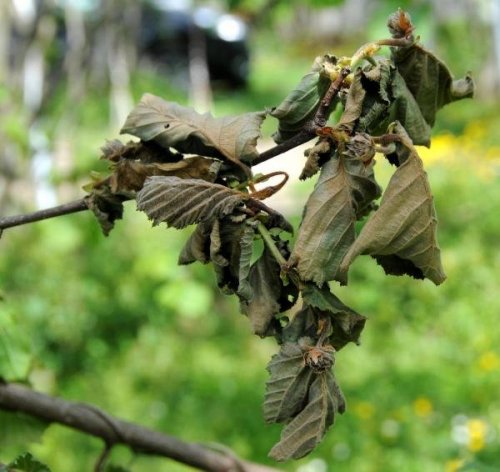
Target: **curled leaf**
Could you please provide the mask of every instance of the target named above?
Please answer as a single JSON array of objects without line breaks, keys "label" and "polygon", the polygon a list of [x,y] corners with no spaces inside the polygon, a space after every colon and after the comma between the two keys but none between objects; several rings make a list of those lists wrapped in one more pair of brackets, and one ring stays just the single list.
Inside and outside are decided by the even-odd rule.
[{"label": "curled leaf", "polygon": [[322,167],[320,176],[313,192],[307,202],[295,245],[289,263],[296,267],[302,280],[309,280],[321,285],[327,281],[336,279],[339,265],[355,238],[355,222],[369,210],[373,200],[379,196],[380,190],[373,173],[373,162],[364,162],[370,146],[373,152],[373,144],[367,136],[361,136],[357,138],[366,141],[364,147],[358,144],[349,148],[347,153],[336,154]]},{"label": "curled leaf", "polygon": [[446,277],[443,271],[436,235],[437,219],[428,180],[421,161],[415,149],[411,147],[409,156],[397,169],[391,179],[383,195],[379,209],[370,217],[360,234],[343,259],[340,269],[340,281],[346,283],[349,266],[359,254],[370,254],[382,265],[387,273],[395,275],[407,274],[417,278],[429,278],[437,285],[443,282]]},{"label": "curled leaf", "polygon": [[[295,302],[298,296],[297,286],[289,282],[286,286],[280,275],[281,268],[266,246],[261,256],[251,267],[248,274],[248,278],[244,279],[244,286],[240,277],[240,285],[238,291],[240,298],[240,309],[249,319],[253,329],[254,333],[260,336],[266,336],[274,333],[272,323],[276,315],[290,308]],[[289,255],[287,248],[284,248],[285,256]],[[242,286],[245,287],[245,292],[242,292]],[[280,243],[276,242],[278,248]]]},{"label": "curled leaf", "polygon": [[285,343],[281,347],[279,352],[272,357],[267,368],[270,374],[270,378],[266,383],[266,393],[263,408],[265,421],[269,423],[276,423],[285,422],[293,418],[303,407],[306,400],[309,387],[313,377],[313,371],[305,365],[303,349],[296,343]]},{"label": "curled leaf", "polygon": [[[304,124],[312,118],[318,109],[320,102],[327,90],[331,82],[327,75],[322,73],[326,65],[334,65],[337,60],[334,56],[316,57],[310,72],[304,76],[296,87],[283,101],[280,105],[272,110],[270,114],[279,120],[279,127],[277,132],[273,136],[276,143],[280,143],[292,137],[302,130]],[[337,100],[332,103],[331,110],[336,106]]]},{"label": "curled leaf", "polygon": [[164,222],[169,226],[180,228],[213,218],[220,218],[231,213],[246,200],[250,197],[246,194],[233,190],[221,185],[207,182],[197,179],[182,179],[178,177],[164,177],[155,176],[147,179],[143,188],[137,195],[137,209],[145,212],[155,225]]},{"label": "curled leaf", "polygon": [[366,318],[342,303],[330,290],[327,286],[320,288],[313,284],[309,283],[304,286],[302,290],[302,295],[304,302],[304,306],[303,310],[311,310],[315,315],[328,316],[331,322],[331,331],[329,338],[331,345],[338,351],[348,343],[351,342],[358,344],[360,335],[366,323]]},{"label": "curled leaf", "polygon": [[322,374],[317,375],[310,388],[307,400],[307,405],[284,429],[281,435],[280,442],[273,447],[269,454],[271,458],[280,461],[291,459],[298,459],[310,453],[321,441],[329,427],[333,424],[336,413],[343,413],[345,409],[345,400],[331,372],[326,372]]},{"label": "curled leaf", "polygon": [[[470,74],[459,80],[454,80],[447,66],[434,55],[419,44],[415,44],[406,48],[392,48],[392,59],[398,71],[401,75],[419,107],[424,118],[431,128],[434,124],[437,111],[447,104],[460,99],[472,97],[474,92],[474,83]],[[405,128],[406,124],[402,123]]]},{"label": "curled leaf", "polygon": [[329,157],[331,157],[331,144],[329,139],[322,138],[311,148],[307,149],[304,153],[307,158],[306,163],[299,177],[300,180],[304,180],[311,177],[317,173],[320,169],[322,163],[328,160]]},{"label": "curled leaf", "polygon": [[154,141],[166,148],[172,147],[182,152],[226,159],[233,162],[245,161],[249,163],[259,155],[256,149],[257,141],[261,134],[260,127],[266,116],[265,112],[248,113],[236,116],[228,116],[221,118],[215,118],[208,113],[201,115],[192,109],[173,102],[169,102],[150,94],[145,94],[139,103],[129,115],[121,131],[138,137],[145,141]]},{"label": "curled leaf", "polygon": [[122,218],[123,214],[123,202],[128,199],[122,196],[113,194],[107,186],[100,189],[95,189],[85,198],[85,202],[89,209],[92,211],[101,227],[102,231],[105,236],[108,236],[111,231],[114,227],[115,221]]},{"label": "curled leaf", "polygon": [[139,161],[123,159],[117,162],[110,177],[102,183],[109,185],[112,193],[118,193],[139,191],[143,186],[146,179],[152,176],[174,176],[185,179],[201,179],[209,182],[213,182],[217,176],[221,163],[222,162],[198,156],[197,156],[170,163],[152,163],[146,164]]}]

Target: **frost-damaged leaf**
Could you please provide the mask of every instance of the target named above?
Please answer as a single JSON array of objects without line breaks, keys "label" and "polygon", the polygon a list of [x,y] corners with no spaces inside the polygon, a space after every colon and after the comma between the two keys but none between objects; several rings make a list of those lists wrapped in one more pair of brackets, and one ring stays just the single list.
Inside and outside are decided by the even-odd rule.
[{"label": "frost-damaged leaf", "polygon": [[[321,100],[331,82],[329,78],[322,72],[326,64],[331,65],[336,65],[337,59],[333,56],[325,56],[316,58],[310,72],[304,76],[296,87],[283,101],[280,105],[272,110],[270,114],[279,120],[279,124],[278,131],[272,136],[276,143],[280,143],[292,137],[302,130],[304,124],[312,118],[318,109]],[[331,106],[331,110],[336,106],[337,102],[335,99]]]},{"label": "frost-damaged leaf", "polygon": [[370,66],[363,69],[358,69],[351,86],[346,101],[345,110],[336,128],[352,132],[366,132],[372,135],[377,135],[384,132],[388,124],[396,120],[400,121],[408,132],[415,144],[430,145],[430,126],[425,120],[415,99],[401,76],[389,61],[381,59],[376,66]]},{"label": "frost-damaged leaf", "polygon": [[345,305],[329,290],[328,286],[320,288],[310,283],[305,285],[302,291],[302,295],[304,302],[304,308],[307,309],[307,304],[322,315],[329,315],[332,325],[332,332],[329,338],[330,342],[337,351],[350,342],[358,344],[360,335],[366,323],[366,318]]},{"label": "frost-damaged leaf", "polygon": [[274,334],[274,331],[271,326],[275,316],[293,306],[298,296],[298,291],[295,285],[291,283],[285,286],[280,276],[281,268],[266,246],[261,256],[251,267],[247,278],[248,289],[245,297],[241,296],[240,289],[238,291],[240,298],[240,309],[249,319],[255,334],[262,336]]},{"label": "frost-damaged leaf", "polygon": [[185,179],[201,179],[209,182],[213,182],[217,176],[221,162],[216,160],[205,158],[201,156],[197,156],[170,163],[154,163],[146,164],[139,161],[122,159],[114,166],[113,173],[104,183],[109,185],[112,193],[120,193],[134,191],[139,191],[143,186],[146,178],[153,176],[174,176]]},{"label": "frost-damaged leaf", "polygon": [[474,83],[470,74],[459,80],[454,80],[447,66],[435,56],[419,44],[404,48],[392,48],[392,59],[397,69],[405,81],[409,90],[413,95],[427,123],[432,127],[434,125],[436,112],[447,104],[460,99],[472,97],[474,92]]},{"label": "frost-damaged leaf", "polygon": [[296,266],[302,280],[311,280],[320,285],[330,280],[336,279],[339,265],[355,238],[355,222],[369,210],[372,203],[380,194],[380,189],[375,180],[373,169],[374,162],[369,162],[374,153],[373,144],[366,135],[358,135],[350,141],[354,145],[341,155],[336,154],[322,167],[320,176],[313,192],[307,202],[295,245],[289,263]]},{"label": "frost-damaged leaf", "polygon": [[309,387],[313,377],[313,373],[311,369],[306,366],[304,359],[304,353],[301,348],[297,343],[286,343],[281,346],[280,351],[272,357],[267,368],[270,374],[270,378],[266,383],[266,393],[263,408],[265,421],[269,423],[276,423],[285,422],[293,418],[298,412],[302,410],[306,400]]},{"label": "frost-damaged leaf", "polygon": [[331,145],[329,139],[322,138],[311,148],[307,149],[304,153],[307,158],[306,163],[299,177],[300,180],[304,180],[311,177],[317,173],[320,169],[321,165],[328,160],[331,156]]},{"label": "frost-damaged leaf", "polygon": [[165,148],[173,147],[181,152],[197,154],[212,157],[222,157],[234,162],[240,160],[249,163],[259,155],[256,149],[257,140],[261,136],[260,127],[266,116],[266,112],[257,112],[219,118],[215,118],[208,113],[204,114],[199,114],[191,108],[185,107],[173,102],[169,102],[150,94],[145,94],[138,105],[130,113],[121,131],[138,137],[145,141],[153,140]]},{"label": "frost-damaged leaf", "polygon": [[436,235],[437,220],[432,196],[426,174],[421,161],[415,149],[411,147],[411,151],[407,158],[394,173],[383,195],[379,209],[372,215],[363,228],[360,234],[345,256],[340,269],[340,281],[346,283],[349,266],[359,254],[370,254],[384,267],[386,273],[396,275],[406,274],[418,278],[428,278],[437,285],[443,282],[446,277],[443,271]]},{"label": "frost-damaged leaf", "polygon": [[198,261],[204,264],[210,262],[210,234],[212,229],[213,221],[208,221],[199,223],[185,244],[179,256],[178,263],[180,265],[186,265]]},{"label": "frost-damaged leaf", "polygon": [[245,201],[250,197],[246,194],[230,189],[224,186],[195,179],[183,179],[176,177],[169,177],[155,176],[147,179],[143,188],[137,195],[137,209],[145,212],[155,225],[165,221],[168,226],[180,228],[212,218],[220,218],[230,214]]},{"label": "frost-damaged leaf", "polygon": [[117,162],[122,159],[138,160],[145,164],[150,163],[154,163],[177,162],[183,158],[182,154],[172,152],[171,150],[161,146],[153,141],[146,142],[144,141],[135,142],[131,141],[124,145],[118,138],[113,140],[108,140],[101,148],[102,154],[101,159],[105,159],[113,162]]},{"label": "frost-damaged leaf", "polygon": [[238,277],[239,281],[238,286],[238,296],[244,299],[250,299],[252,295],[252,286],[249,280],[253,250],[253,242],[255,234],[255,222],[252,223],[247,219],[240,240],[240,248],[239,273]]},{"label": "frost-damaged leaf", "polygon": [[320,442],[328,429],[333,423],[337,412],[341,413],[345,412],[345,401],[332,373],[326,372],[317,376],[310,387],[307,406],[285,427],[282,433],[280,442],[273,447],[269,454],[271,458],[280,461],[291,459],[298,459],[310,453]]},{"label": "frost-damaged leaf", "polygon": [[110,232],[114,227],[115,221],[122,218],[123,214],[123,202],[128,199],[126,196],[115,195],[110,191],[109,187],[105,186],[106,187],[94,189],[89,195],[85,197],[85,202],[88,207],[94,214],[98,221],[105,236],[108,236]]}]

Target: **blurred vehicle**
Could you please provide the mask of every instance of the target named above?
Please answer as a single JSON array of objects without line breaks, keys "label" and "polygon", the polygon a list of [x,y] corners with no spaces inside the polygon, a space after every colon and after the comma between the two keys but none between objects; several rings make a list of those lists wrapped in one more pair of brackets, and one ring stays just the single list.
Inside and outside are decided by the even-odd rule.
[{"label": "blurred vehicle", "polygon": [[223,81],[234,87],[245,87],[248,79],[250,56],[248,42],[248,28],[242,19],[212,7],[205,7],[192,8],[190,1],[168,0],[148,0],[142,6],[138,48],[139,55],[148,59],[169,72],[187,71],[191,48],[200,48],[205,54],[211,81]]}]

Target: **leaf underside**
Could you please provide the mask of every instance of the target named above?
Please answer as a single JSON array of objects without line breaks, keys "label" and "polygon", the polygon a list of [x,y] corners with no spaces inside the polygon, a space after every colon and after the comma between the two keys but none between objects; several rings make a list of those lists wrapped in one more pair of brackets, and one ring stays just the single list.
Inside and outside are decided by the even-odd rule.
[{"label": "leaf underside", "polygon": [[345,408],[345,401],[332,373],[330,371],[317,375],[310,387],[306,407],[283,429],[279,443],[274,446],[268,455],[272,458],[279,461],[298,459],[306,455],[320,443],[329,427],[334,423],[335,415],[338,412],[342,413]]},{"label": "leaf underside", "polygon": [[155,225],[164,222],[169,226],[180,228],[212,218],[221,218],[230,214],[249,197],[245,194],[230,189],[224,186],[195,179],[182,179],[178,177],[171,177],[155,176],[147,179],[143,188],[137,195],[137,209],[145,212]]}]

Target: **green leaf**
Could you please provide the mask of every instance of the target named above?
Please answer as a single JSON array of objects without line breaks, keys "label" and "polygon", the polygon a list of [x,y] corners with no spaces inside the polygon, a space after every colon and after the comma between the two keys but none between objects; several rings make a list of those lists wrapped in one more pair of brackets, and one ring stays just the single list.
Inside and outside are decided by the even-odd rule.
[{"label": "green leaf", "polygon": [[16,458],[16,459],[8,465],[9,469],[13,469],[17,471],[28,472],[50,472],[50,469],[44,464],[35,459],[30,453],[26,453]]},{"label": "green leaf", "polygon": [[221,185],[207,182],[197,179],[183,179],[176,177],[168,177],[156,176],[147,179],[143,188],[137,195],[137,209],[145,212],[155,225],[165,222],[169,226],[180,228],[196,223],[214,218],[221,218],[234,212],[241,204],[250,197],[246,194],[233,190]]},{"label": "green leaf", "polygon": [[289,263],[296,267],[302,280],[313,281],[319,285],[338,278],[338,268],[344,256],[355,239],[355,222],[371,208],[372,203],[380,194],[380,189],[375,180],[373,169],[374,163],[370,161],[374,154],[373,143],[366,135],[355,135],[343,154],[336,154],[322,167],[320,176],[313,192],[308,199],[297,238]]},{"label": "green leaf", "polygon": [[26,447],[28,443],[40,442],[43,434],[50,424],[32,416],[17,412],[0,411],[0,444],[18,449]]},{"label": "green leaf", "polygon": [[350,342],[358,344],[360,335],[366,323],[366,318],[342,303],[330,290],[326,284],[322,289],[314,284],[309,283],[304,286],[301,293],[304,301],[304,309],[312,309],[324,316],[329,316],[332,326],[332,331],[329,337],[330,342],[337,351]]},{"label": "green leaf", "polygon": [[292,459],[298,459],[308,454],[320,443],[329,427],[333,424],[336,412],[342,413],[345,409],[345,401],[332,373],[330,371],[317,375],[310,388],[306,406],[284,429],[281,435],[280,442],[273,447],[269,454],[271,458],[280,461]]},{"label": "green leaf", "polygon": [[413,146],[408,140],[406,145],[410,150],[408,157],[397,169],[391,179],[383,195],[379,209],[370,217],[360,234],[343,259],[340,270],[340,281],[347,284],[347,273],[352,262],[360,254],[370,254],[382,265],[388,274],[399,275],[407,274],[417,278],[428,278],[437,285],[443,282],[446,277],[443,271],[436,234],[437,220],[432,196],[426,174],[422,162]]},{"label": "green leaf", "polygon": [[392,48],[392,59],[397,69],[406,83],[409,90],[413,95],[427,123],[432,127],[434,124],[437,111],[447,104],[460,99],[472,97],[474,92],[474,83],[470,74],[459,80],[454,80],[447,66],[434,55],[419,44],[415,44],[409,47]]},{"label": "green leaf", "polygon": [[149,94],[145,94],[138,105],[130,113],[121,131],[138,137],[145,141],[153,140],[165,148],[172,147],[182,152],[226,159],[233,162],[241,160],[250,163],[259,155],[256,149],[257,141],[261,135],[260,127],[266,116],[265,112],[246,113],[242,115],[219,118],[212,117],[209,113],[199,114],[192,109],[175,103],[166,101],[156,96]]},{"label": "green leaf", "polygon": [[[272,136],[276,143],[280,143],[292,137],[302,130],[304,124],[310,120],[315,114],[319,106],[320,102],[327,90],[331,82],[329,78],[322,72],[326,64],[332,65],[336,64],[337,60],[334,56],[317,57],[314,62],[310,72],[304,76],[296,87],[284,100],[280,105],[272,110],[270,114],[279,120],[279,124],[278,131]],[[334,100],[331,107],[332,110],[336,105],[338,101]]]},{"label": "green leaf", "polygon": [[313,371],[305,364],[303,351],[298,343],[285,343],[281,347],[279,352],[272,357],[268,365],[267,369],[270,374],[270,378],[266,383],[266,393],[263,408],[265,421],[269,423],[276,423],[285,422],[293,418],[303,408],[313,376]]},{"label": "green leaf", "polygon": [[26,337],[20,326],[16,325],[9,315],[2,314],[0,330],[0,377],[6,381],[25,381],[31,369],[32,361],[32,353],[29,341]]}]

